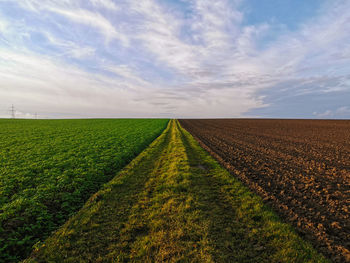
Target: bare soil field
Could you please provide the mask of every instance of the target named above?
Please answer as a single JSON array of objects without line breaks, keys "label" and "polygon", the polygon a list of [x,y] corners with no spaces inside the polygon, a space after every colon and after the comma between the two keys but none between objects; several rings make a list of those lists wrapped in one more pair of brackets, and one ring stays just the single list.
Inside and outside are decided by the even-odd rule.
[{"label": "bare soil field", "polygon": [[289,222],[304,236],[311,241],[318,249],[335,262],[350,262],[350,121],[332,120],[307,120],[218,119],[214,120],[180,120],[181,125],[194,136],[207,151],[232,173],[238,177],[275,209],[285,220]]}]

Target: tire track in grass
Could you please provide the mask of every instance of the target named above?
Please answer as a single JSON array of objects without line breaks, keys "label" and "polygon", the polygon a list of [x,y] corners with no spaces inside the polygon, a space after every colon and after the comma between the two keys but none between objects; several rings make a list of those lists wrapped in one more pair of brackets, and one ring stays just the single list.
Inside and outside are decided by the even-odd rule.
[{"label": "tire track in grass", "polygon": [[226,193],[220,188],[224,185],[222,181],[217,179],[213,175],[218,173],[218,171],[211,173],[217,168],[204,157],[198,154],[198,149],[191,140],[186,135],[182,129],[181,136],[183,141],[186,146],[186,152],[189,159],[189,163],[192,168],[192,181],[193,186],[191,189],[196,196],[197,202],[201,205],[203,217],[209,218],[208,233],[209,242],[212,248],[212,253],[216,261],[225,262],[263,262],[266,257],[261,251],[263,247],[255,240],[249,237],[249,231],[248,227],[240,221],[236,214],[237,211],[232,206],[227,199]]},{"label": "tire track in grass", "polygon": [[210,248],[206,237],[207,229],[207,222],[200,217],[200,212],[193,203],[194,199],[193,195],[189,194],[189,189],[191,186],[191,173],[183,143],[180,137],[179,129],[174,120],[169,132],[171,139],[167,149],[166,154],[161,155],[160,165],[154,168],[149,181],[147,182],[138,202],[133,208],[128,221],[120,234],[122,243],[114,243],[115,258],[119,261],[156,262],[187,260],[191,259],[200,262],[213,262],[209,252]]},{"label": "tire track in grass", "polygon": [[172,120],[163,134],[145,151],[103,189],[92,197],[82,210],[54,235],[48,239],[44,245],[34,252],[32,256],[27,262],[42,262],[47,261],[64,262],[328,262],[320,255],[307,243],[297,236],[290,226],[283,223],[262,203],[261,199],[250,192],[235,179],[202,149],[189,133],[182,129],[177,121]]}]

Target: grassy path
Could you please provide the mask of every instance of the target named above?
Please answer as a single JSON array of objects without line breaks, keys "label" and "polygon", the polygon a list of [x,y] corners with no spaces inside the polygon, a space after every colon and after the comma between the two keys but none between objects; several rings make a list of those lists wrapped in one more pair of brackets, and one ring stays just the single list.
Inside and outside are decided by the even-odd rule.
[{"label": "grassy path", "polygon": [[314,251],[311,246],[296,235],[290,226],[283,223],[263,204],[260,198],[252,194],[226,171],[218,165],[176,121],[171,121],[162,135],[100,191],[93,196],[79,213],[71,219],[42,245],[35,250],[27,262],[151,262],[303,262],[327,262],[324,258]]}]

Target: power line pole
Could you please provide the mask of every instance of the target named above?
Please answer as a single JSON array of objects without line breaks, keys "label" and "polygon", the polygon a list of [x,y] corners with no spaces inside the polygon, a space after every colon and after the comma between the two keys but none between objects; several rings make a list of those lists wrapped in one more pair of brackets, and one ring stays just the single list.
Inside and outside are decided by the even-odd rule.
[{"label": "power line pole", "polygon": [[14,120],[15,118],[15,111],[16,113],[14,105],[12,104],[10,111],[11,112],[11,116]]}]

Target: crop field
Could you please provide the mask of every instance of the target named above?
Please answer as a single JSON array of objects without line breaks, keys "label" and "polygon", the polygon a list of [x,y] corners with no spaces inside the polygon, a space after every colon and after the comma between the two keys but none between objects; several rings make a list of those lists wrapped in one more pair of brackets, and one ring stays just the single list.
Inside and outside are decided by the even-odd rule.
[{"label": "crop field", "polygon": [[42,244],[36,248],[25,262],[248,262],[279,262],[329,262],[306,241],[296,234],[291,226],[282,222],[270,208],[263,204],[262,199],[248,190],[243,184],[222,167],[179,125],[178,121],[172,120],[162,134],[144,151],[87,201],[83,208]]},{"label": "crop field", "polygon": [[139,119],[92,119],[88,120],[0,120],[0,262],[130,262],[299,262],[349,262],[349,224],[350,180],[349,175],[350,121],[254,120],[187,120]]},{"label": "crop field", "polygon": [[168,120],[123,119],[119,120],[99,119],[101,120],[0,120],[0,262],[16,262],[29,254],[34,244],[45,239],[74,213],[82,207],[86,200],[104,184],[112,179],[115,174],[151,143],[166,127]]},{"label": "crop field", "polygon": [[299,234],[309,240],[321,251],[335,262],[350,262],[350,133],[350,121],[308,120],[262,120],[242,119],[234,120],[224,119],[222,120],[180,120],[181,125],[195,137],[205,149],[225,167],[258,194],[298,230]]}]

